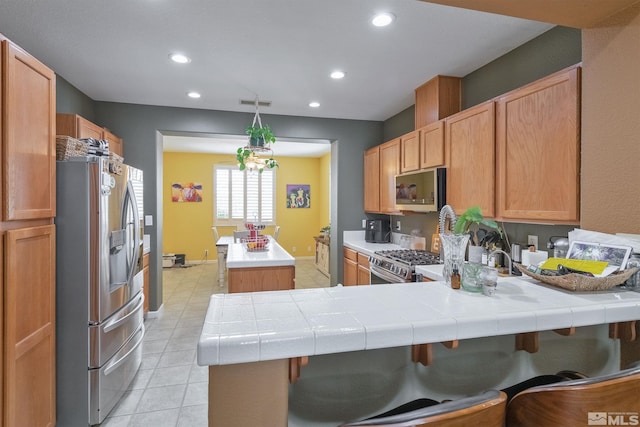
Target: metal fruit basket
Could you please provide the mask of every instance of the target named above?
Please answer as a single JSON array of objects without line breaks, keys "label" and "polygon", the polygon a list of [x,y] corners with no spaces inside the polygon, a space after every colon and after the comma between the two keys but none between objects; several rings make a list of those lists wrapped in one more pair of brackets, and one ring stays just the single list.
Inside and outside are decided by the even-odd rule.
[{"label": "metal fruit basket", "polygon": [[265,224],[261,224],[248,222],[246,224],[245,222],[245,227],[247,230],[254,231],[261,231],[265,229],[266,227],[266,225]]},{"label": "metal fruit basket", "polygon": [[269,250],[269,239],[265,236],[258,236],[254,237],[243,238],[241,241],[242,244],[248,252],[264,252]]}]

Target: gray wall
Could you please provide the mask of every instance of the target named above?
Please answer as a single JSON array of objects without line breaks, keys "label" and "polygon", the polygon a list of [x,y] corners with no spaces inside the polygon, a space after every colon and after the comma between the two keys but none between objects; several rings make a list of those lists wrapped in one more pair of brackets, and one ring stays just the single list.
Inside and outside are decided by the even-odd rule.
[{"label": "gray wall", "polygon": [[[462,83],[463,110],[577,63],[581,61],[581,30],[557,26],[464,77]],[[561,226],[511,223],[503,223],[504,228],[512,242],[526,243],[528,234],[538,235],[540,247],[544,248],[546,243],[551,236],[564,235],[575,227],[571,226]],[[414,108],[410,107],[385,121],[383,128],[383,136],[384,142],[414,130]],[[401,221],[402,233],[407,233],[418,228],[427,239],[427,248],[437,223],[437,214],[420,214],[404,217],[393,217],[391,222]]]},{"label": "gray wall", "polygon": [[577,63],[581,62],[581,30],[557,26],[464,77],[462,84],[462,108],[465,109],[500,95]]},{"label": "gray wall", "polygon": [[[124,140],[124,155],[126,162],[143,170],[145,182],[145,214],[154,216],[154,225],[145,229],[152,237],[152,248],[150,310],[156,310],[162,302],[162,161],[162,148],[158,136],[163,133],[244,134],[244,130],[253,118],[253,113],[244,113],[96,102],[97,122],[109,128]],[[269,124],[278,137],[328,139],[332,141],[332,188],[331,201],[333,209],[331,216],[331,271],[339,273],[332,275],[332,283],[337,283],[342,276],[342,231],[361,228],[360,219],[364,217],[363,204],[363,151],[382,142],[382,122],[374,122],[270,115],[261,113],[262,122]]]},{"label": "gray wall", "polygon": [[95,118],[95,102],[90,98],[76,88],[61,76],[57,75],[56,78],[56,107],[57,113],[61,113],[78,114],[87,119],[97,124]]}]

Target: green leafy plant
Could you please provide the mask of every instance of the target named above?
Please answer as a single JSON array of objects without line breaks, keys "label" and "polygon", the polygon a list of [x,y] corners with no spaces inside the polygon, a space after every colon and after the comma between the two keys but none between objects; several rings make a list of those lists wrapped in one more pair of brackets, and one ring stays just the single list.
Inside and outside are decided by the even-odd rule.
[{"label": "green leafy plant", "polygon": [[478,236],[478,231],[481,226],[497,231],[498,235],[502,237],[502,232],[496,221],[485,219],[482,214],[480,207],[476,206],[468,208],[462,215],[460,215],[457,219],[453,232],[456,234],[471,234],[471,240],[475,246],[479,245]]},{"label": "green leafy plant", "polygon": [[260,145],[260,141],[262,141],[262,144],[268,144],[275,143],[276,139],[271,128],[267,125],[261,127],[252,125],[247,127],[245,132],[250,138],[252,145]]},{"label": "green leafy plant", "polygon": [[[252,169],[256,168],[261,174],[265,167],[271,169],[279,166],[278,162],[272,157],[265,159],[260,158],[256,155],[254,151],[249,148],[245,147],[239,147],[236,153],[236,159],[238,163],[239,169],[242,171],[248,168]],[[264,167],[260,167],[261,164]]]}]

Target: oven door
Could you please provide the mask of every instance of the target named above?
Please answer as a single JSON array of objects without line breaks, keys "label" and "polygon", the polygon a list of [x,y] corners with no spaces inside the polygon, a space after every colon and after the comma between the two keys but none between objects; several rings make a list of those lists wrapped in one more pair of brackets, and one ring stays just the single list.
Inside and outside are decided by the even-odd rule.
[{"label": "oven door", "polygon": [[371,280],[371,284],[374,285],[380,284],[401,283],[406,282],[406,279],[395,275],[375,265],[371,264],[370,266]]}]

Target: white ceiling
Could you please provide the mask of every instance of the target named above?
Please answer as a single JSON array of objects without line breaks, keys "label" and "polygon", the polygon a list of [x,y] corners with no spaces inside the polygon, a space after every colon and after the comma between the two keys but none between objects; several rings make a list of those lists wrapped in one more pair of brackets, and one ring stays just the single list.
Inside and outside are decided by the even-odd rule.
[{"label": "white ceiling", "polygon": [[[163,150],[166,152],[182,152],[197,153],[220,154],[235,154],[238,148],[246,144],[247,140],[247,136],[217,136],[213,137],[191,136],[180,135],[176,136],[163,135]],[[297,141],[278,138],[276,143],[272,145],[273,152],[279,157],[310,157],[315,158],[320,157],[331,151],[330,141],[320,141],[316,140],[310,141]]]},{"label": "white ceiling", "polygon": [[[107,1],[68,0],[0,0],[0,32],[14,41],[94,100],[128,103],[247,112],[255,111],[254,106],[240,105],[239,99],[271,101],[272,106],[259,109],[262,114],[273,114],[382,121],[414,104],[414,89],[437,74],[463,76],[551,28],[549,24],[437,5],[415,0],[129,0]],[[370,22],[371,16],[380,11],[393,12],[397,19],[390,27],[376,28]],[[193,62],[183,65],[172,63],[167,56],[174,51],[190,56]],[[338,81],[329,78],[329,73],[336,69],[345,70],[347,77]],[[191,89],[200,92],[203,96],[196,101],[185,96]],[[320,108],[308,107],[309,101],[319,101]]]}]

